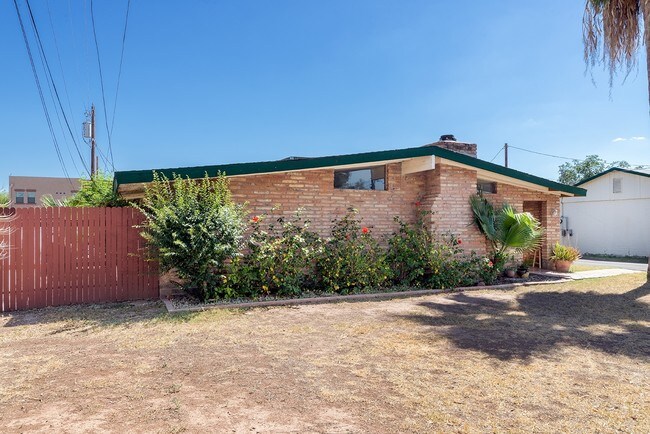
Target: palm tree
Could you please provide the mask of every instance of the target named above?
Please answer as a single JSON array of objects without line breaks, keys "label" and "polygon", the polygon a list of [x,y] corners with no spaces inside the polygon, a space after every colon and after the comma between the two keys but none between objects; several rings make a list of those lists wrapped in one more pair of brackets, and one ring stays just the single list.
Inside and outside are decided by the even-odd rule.
[{"label": "palm tree", "polygon": [[517,213],[510,205],[505,204],[497,212],[490,202],[480,195],[476,194],[470,197],[470,202],[474,216],[475,223],[479,229],[486,237],[492,248],[495,264],[504,260],[508,250],[514,250],[520,252],[525,252],[537,249],[541,242],[544,231],[539,221],[528,212]]},{"label": "palm tree", "polygon": [[[583,37],[585,62],[590,66],[600,63],[604,64],[609,71],[611,88],[614,74],[619,67],[623,67],[628,75],[636,64],[636,55],[640,46],[645,42],[650,102],[650,0],[587,0],[583,20]],[[644,28],[640,27],[643,21]]]}]

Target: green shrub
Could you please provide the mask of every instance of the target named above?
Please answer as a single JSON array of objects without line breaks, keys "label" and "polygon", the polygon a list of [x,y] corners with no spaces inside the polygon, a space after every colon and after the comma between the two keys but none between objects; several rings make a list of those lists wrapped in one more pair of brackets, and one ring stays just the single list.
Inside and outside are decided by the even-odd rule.
[{"label": "green shrub", "polygon": [[389,281],[392,273],[387,263],[385,254],[371,234],[369,229],[361,226],[360,221],[356,217],[357,211],[350,208],[344,217],[333,221],[331,236],[324,244],[323,248],[318,256],[316,269],[321,289],[325,291],[346,294],[356,289],[362,290],[380,287]]},{"label": "green shrub", "polygon": [[562,245],[557,241],[552,252],[551,260],[560,261],[568,261],[573,262],[581,257],[580,251],[574,247]]},{"label": "green shrub", "polygon": [[425,276],[431,273],[431,255],[433,248],[433,240],[431,234],[426,228],[424,224],[424,217],[427,213],[418,211],[418,218],[415,224],[410,224],[405,222],[396,216],[394,219],[399,225],[398,231],[392,234],[388,241],[388,246],[387,261],[392,271],[394,282],[401,285],[412,286],[420,286],[424,284],[426,279]]},{"label": "green shrub", "polygon": [[127,206],[130,204],[121,198],[114,190],[113,185],[113,177],[103,172],[99,172],[87,179],[80,179],[81,189],[71,197],[60,203],[46,199],[44,205],[49,206],[95,207],[120,207]]},{"label": "green shrub", "polygon": [[142,234],[157,257],[162,272],[176,269],[179,277],[185,281],[184,289],[193,292],[202,300],[217,297],[227,297],[231,295],[224,284],[224,272],[225,264],[235,258],[239,253],[245,226],[242,207],[232,202],[227,178],[220,174],[215,178],[206,177],[200,180],[185,179],[174,174],[172,182],[163,175],[154,172],[154,179],[146,189],[143,203],[137,207],[146,215]]},{"label": "green shrub", "polygon": [[316,233],[309,231],[309,220],[302,219],[302,210],[298,210],[293,219],[288,220],[283,217],[276,219],[277,224],[269,224],[268,231],[262,230],[261,224],[264,217],[256,216],[251,219],[253,230],[248,240],[248,252],[233,263],[232,272],[228,277],[229,284],[234,288],[239,296],[255,297],[261,295],[296,296],[309,289],[313,289],[315,280],[315,259],[322,247],[322,241]]}]

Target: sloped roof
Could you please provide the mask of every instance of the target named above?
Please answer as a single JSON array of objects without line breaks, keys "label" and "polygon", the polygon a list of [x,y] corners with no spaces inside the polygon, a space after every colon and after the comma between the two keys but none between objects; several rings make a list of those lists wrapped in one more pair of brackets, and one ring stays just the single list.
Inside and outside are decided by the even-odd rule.
[{"label": "sloped roof", "polygon": [[625,173],[632,174],[645,177],[650,177],[650,170],[634,170],[614,167],[593,176],[587,178],[583,180],[576,184],[576,186],[582,185],[591,181],[614,171],[624,172]]},{"label": "sloped roof", "polygon": [[271,161],[202,166],[147,170],[119,171],[115,173],[114,182],[114,189],[118,192],[121,185],[147,183],[152,181],[154,171],[171,178],[174,174],[195,179],[204,177],[206,173],[210,176],[214,176],[218,173],[223,173],[229,176],[248,175],[313,169],[396,160],[401,160],[425,156],[435,156],[468,166],[548,188],[548,189],[578,196],[586,196],[586,190],[581,188],[560,183],[482,160],[473,157],[436,146],[424,146],[412,148],[320,157]]}]

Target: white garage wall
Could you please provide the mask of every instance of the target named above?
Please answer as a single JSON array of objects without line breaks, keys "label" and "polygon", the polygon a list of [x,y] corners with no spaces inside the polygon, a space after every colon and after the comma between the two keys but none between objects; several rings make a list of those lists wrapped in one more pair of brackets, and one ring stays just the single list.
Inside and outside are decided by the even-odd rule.
[{"label": "white garage wall", "polygon": [[[650,255],[650,178],[621,172],[612,172],[580,186],[587,189],[587,197],[563,198],[562,203],[562,215],[567,218],[567,227],[574,235],[562,237],[562,243],[579,247],[582,252],[607,254],[645,256]],[[621,193],[613,193],[613,178],[621,179]]]}]

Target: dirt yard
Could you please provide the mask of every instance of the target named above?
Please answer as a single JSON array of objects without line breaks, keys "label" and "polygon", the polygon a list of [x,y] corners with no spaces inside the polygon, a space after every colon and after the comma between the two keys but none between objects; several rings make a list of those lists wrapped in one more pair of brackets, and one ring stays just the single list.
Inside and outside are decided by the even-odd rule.
[{"label": "dirt yard", "polygon": [[174,316],[164,313],[161,303],[121,304],[50,309],[0,316],[0,432],[298,432],[351,433],[362,432],[650,432],[650,288],[643,273],[612,278],[533,287],[511,291],[488,290],[391,301],[351,303],[242,311],[224,310]]}]

